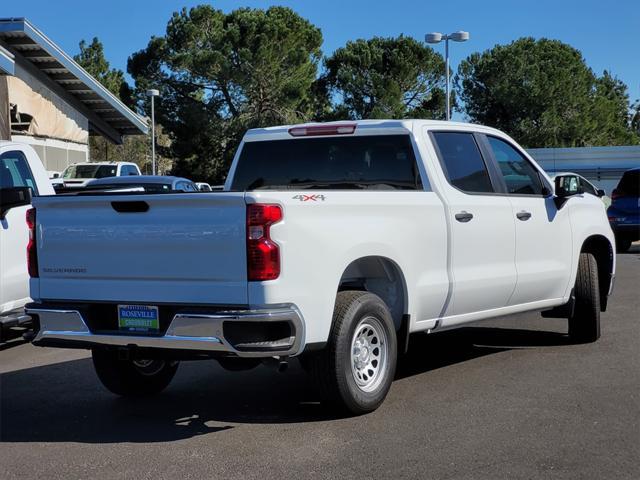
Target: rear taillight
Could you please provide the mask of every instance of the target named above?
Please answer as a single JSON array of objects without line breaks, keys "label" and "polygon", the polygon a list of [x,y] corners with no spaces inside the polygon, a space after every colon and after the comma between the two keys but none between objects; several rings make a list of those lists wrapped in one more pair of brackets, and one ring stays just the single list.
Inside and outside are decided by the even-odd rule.
[{"label": "rear taillight", "polygon": [[247,208],[247,255],[248,277],[248,281],[258,281],[273,280],[279,277],[280,271],[280,254],[278,245],[270,238],[270,226],[282,220],[282,210],[279,205],[267,204],[249,204]]},{"label": "rear taillight", "polygon": [[36,278],[39,276],[38,271],[37,246],[36,241],[36,211],[33,207],[26,211],[26,221],[29,231],[29,239],[27,247],[27,262],[29,277]]}]

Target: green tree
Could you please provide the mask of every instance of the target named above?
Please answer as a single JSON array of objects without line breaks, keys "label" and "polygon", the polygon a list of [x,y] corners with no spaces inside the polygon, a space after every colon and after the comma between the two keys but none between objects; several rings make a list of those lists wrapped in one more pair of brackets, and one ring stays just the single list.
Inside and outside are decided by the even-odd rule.
[{"label": "green tree", "polygon": [[412,38],[401,36],[394,38],[375,37],[367,40],[361,39],[349,42],[343,47],[336,50],[325,62],[326,73],[324,77],[331,91],[337,95],[340,101],[336,107],[337,111],[355,119],[378,118],[445,118],[444,77],[444,61],[441,55]]},{"label": "green tree", "polygon": [[638,136],[629,129],[629,106],[626,86],[606,72],[598,78],[586,64],[580,52],[572,47],[559,41],[546,39],[521,38],[507,45],[499,45],[482,53],[474,53],[460,64],[457,78],[458,90],[465,107],[465,111],[471,121],[494,126],[508,133],[526,147],[568,147],[598,145],[618,145],[638,142]]},{"label": "green tree", "polygon": [[631,116],[631,127],[634,132],[639,136],[640,136],[640,100],[637,100],[633,107],[632,113]]},{"label": "green tree", "polygon": [[157,119],[173,137],[172,152],[176,158],[173,172],[212,182],[222,182],[241,137],[247,128],[308,120],[325,107],[316,98],[315,93],[323,90],[316,85],[317,67],[320,60],[322,38],[320,30],[288,8],[272,7],[266,10],[241,8],[227,14],[208,5],[202,5],[174,13],[168,23],[165,36],[151,39],[147,48],[132,55],[128,63],[128,71],[135,78],[140,106],[147,108],[143,93],[148,88],[157,88],[162,92],[156,110]]},{"label": "green tree", "polygon": [[[83,39],[79,44],[80,53],[74,56],[74,60],[90,74],[124,103],[129,106],[133,105],[132,90],[125,80],[122,70],[112,69],[104,54],[103,44],[95,37],[89,45]],[[122,145],[115,145],[102,136],[91,136],[89,140],[89,158],[93,161],[131,161],[137,163],[144,171],[150,161],[149,151],[150,147],[148,136],[136,135],[134,136],[125,136]],[[163,142],[167,142],[167,138],[162,138]]]},{"label": "green tree", "polygon": [[115,69],[111,69],[109,63],[104,55],[104,48],[102,42],[95,36],[89,45],[84,39],[80,41],[79,45],[80,53],[74,56],[74,60],[105,87],[127,104],[131,106],[131,97],[132,93],[131,89],[124,79],[124,74],[121,70]]}]

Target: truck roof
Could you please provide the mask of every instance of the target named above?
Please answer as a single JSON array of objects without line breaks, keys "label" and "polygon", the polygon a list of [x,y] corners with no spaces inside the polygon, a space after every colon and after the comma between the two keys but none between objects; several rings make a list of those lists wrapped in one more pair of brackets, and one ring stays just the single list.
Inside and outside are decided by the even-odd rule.
[{"label": "truck roof", "polygon": [[312,127],[321,127],[356,126],[354,134],[371,134],[375,135],[386,134],[401,134],[413,131],[416,127],[445,128],[460,130],[481,130],[487,132],[495,133],[505,136],[502,132],[491,127],[463,122],[417,119],[377,119],[373,120],[350,120],[327,122],[312,122],[251,129],[246,132],[244,141],[255,141],[268,139],[277,139],[292,138],[289,130],[293,128],[300,129]]}]

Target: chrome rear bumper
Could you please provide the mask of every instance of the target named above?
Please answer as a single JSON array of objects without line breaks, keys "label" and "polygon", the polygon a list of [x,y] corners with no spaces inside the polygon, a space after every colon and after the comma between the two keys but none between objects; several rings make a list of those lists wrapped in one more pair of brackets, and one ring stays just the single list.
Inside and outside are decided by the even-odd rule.
[{"label": "chrome rear bumper", "polygon": [[[264,309],[216,312],[211,314],[193,313],[179,313],[174,316],[164,335],[122,334],[116,332],[100,333],[91,332],[79,311],[47,308],[38,308],[31,304],[27,309],[27,313],[38,319],[39,329],[33,341],[34,346],[56,346],[68,348],[90,348],[98,346],[130,347],[229,353],[242,357],[293,356],[300,352],[304,345],[304,323],[298,310],[293,306]],[[287,338],[282,338],[275,340],[238,343],[233,343],[224,336],[224,325],[228,322],[238,323],[245,322],[263,322],[267,323],[284,322],[289,323],[291,335]]]}]

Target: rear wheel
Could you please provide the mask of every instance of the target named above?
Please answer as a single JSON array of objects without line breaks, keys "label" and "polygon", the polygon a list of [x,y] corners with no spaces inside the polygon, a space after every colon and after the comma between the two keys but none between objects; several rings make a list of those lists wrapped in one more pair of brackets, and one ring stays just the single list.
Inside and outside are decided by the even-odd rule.
[{"label": "rear wheel", "polygon": [[167,387],[173,378],[178,368],[178,362],[159,359],[122,359],[118,357],[118,352],[104,349],[93,349],[92,356],[95,370],[102,384],[112,393],[123,396],[144,396],[159,393]]},{"label": "rear wheel", "polygon": [[322,351],[312,355],[307,359],[311,372],[320,388],[324,398],[333,405],[355,414],[362,414],[375,410],[384,400],[390,388],[395,373],[397,356],[397,344],[395,327],[387,306],[378,296],[367,292],[355,291],[338,292],[334,313],[332,329],[327,347]]},{"label": "rear wheel", "polygon": [[578,269],[574,291],[575,295],[575,305],[573,313],[569,320],[569,336],[572,341],[579,343],[587,343],[596,341],[600,336],[600,297],[597,264],[594,256],[589,253],[580,253]]}]

